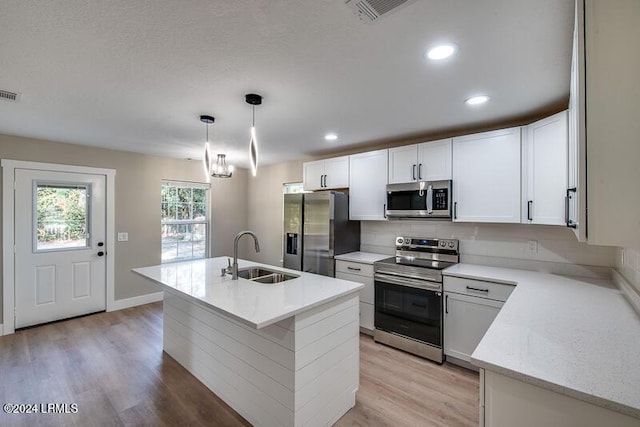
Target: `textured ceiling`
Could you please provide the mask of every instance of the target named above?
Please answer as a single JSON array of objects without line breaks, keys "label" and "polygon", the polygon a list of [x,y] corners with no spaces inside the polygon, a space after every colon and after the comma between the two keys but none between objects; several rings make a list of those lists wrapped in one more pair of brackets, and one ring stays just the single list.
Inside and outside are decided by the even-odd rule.
[{"label": "textured ceiling", "polygon": [[[359,21],[342,0],[222,0],[162,1],[140,0],[2,0],[0,7],[0,89],[23,92],[21,103],[0,102],[0,133],[183,158],[201,158],[205,129],[197,117],[204,113],[217,117],[209,135],[215,152],[226,152],[230,163],[247,168],[251,109],[244,101],[244,94],[254,92],[264,95],[263,105],[255,108],[262,164],[389,139],[437,132],[444,129],[473,126],[523,116],[566,100],[568,95],[573,17],[573,0],[419,0],[368,25]],[[442,40],[458,44],[457,55],[441,64],[424,60],[425,48]],[[478,92],[491,95],[491,102],[480,108],[469,108],[462,100]],[[327,131],[337,132],[340,140],[329,143],[322,138]]]}]

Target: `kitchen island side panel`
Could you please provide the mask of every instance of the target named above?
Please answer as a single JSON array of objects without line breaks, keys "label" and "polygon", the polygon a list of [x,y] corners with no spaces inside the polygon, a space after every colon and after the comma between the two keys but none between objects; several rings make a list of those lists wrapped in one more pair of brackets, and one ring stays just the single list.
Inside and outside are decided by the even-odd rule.
[{"label": "kitchen island side panel", "polygon": [[355,404],[355,396],[358,386],[359,359],[358,340],[358,293],[337,299],[293,318],[282,321],[263,329],[256,329],[192,302],[173,292],[166,292],[164,306],[164,350],[254,426],[279,426],[324,425],[334,422]]}]

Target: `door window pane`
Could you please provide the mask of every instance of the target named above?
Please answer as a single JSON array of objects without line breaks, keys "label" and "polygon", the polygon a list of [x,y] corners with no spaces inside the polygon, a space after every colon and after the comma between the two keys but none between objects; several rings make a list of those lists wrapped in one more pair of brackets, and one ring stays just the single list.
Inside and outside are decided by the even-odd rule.
[{"label": "door window pane", "polygon": [[36,246],[36,251],[44,251],[83,248],[89,247],[88,203],[89,185],[61,185],[38,183],[36,187],[35,202],[35,210],[36,234],[35,238]]}]

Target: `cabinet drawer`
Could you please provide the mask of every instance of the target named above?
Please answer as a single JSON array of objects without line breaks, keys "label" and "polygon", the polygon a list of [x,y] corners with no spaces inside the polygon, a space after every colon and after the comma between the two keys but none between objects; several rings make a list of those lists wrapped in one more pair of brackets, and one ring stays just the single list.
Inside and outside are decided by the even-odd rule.
[{"label": "cabinet drawer", "polygon": [[516,286],[512,285],[455,277],[445,276],[443,285],[445,292],[450,292],[486,298],[499,301],[505,301]]},{"label": "cabinet drawer", "polygon": [[373,265],[341,260],[336,260],[336,271],[354,274],[367,277],[373,277]]},{"label": "cabinet drawer", "polygon": [[360,290],[360,301],[372,304],[374,303],[374,279],[370,277],[366,277],[358,275],[352,273],[336,272],[336,278],[346,280],[352,281],[365,284],[364,288]]}]

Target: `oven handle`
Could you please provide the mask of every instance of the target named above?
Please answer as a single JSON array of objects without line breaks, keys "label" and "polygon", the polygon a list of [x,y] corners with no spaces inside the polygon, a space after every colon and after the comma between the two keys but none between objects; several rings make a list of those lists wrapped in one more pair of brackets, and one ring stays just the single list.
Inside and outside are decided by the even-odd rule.
[{"label": "oven handle", "polygon": [[441,283],[429,282],[424,280],[414,279],[402,276],[393,276],[379,273],[375,273],[374,277],[375,281],[387,283],[395,285],[404,286],[436,292],[441,292]]}]

